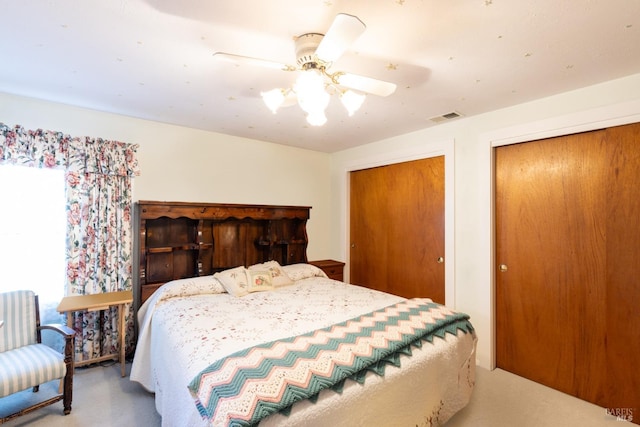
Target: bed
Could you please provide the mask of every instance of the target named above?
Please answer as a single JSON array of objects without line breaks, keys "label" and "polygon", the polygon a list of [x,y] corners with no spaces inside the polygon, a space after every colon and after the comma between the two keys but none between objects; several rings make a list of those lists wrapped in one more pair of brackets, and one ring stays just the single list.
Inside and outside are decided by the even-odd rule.
[{"label": "bed", "polygon": [[[139,335],[130,377],[155,394],[155,404],[165,426],[250,425],[269,426],[440,426],[468,403],[474,387],[476,335],[466,316],[424,299],[412,300],[330,279],[317,267],[304,263],[280,266],[276,261],[244,268],[240,267],[213,275],[172,281],[160,287],[138,310]],[[365,325],[375,315],[378,323],[380,315],[395,319],[398,312],[409,306],[428,307],[429,322],[448,322],[413,341],[409,340],[371,364],[356,349],[350,348],[351,358],[367,365],[336,376],[331,384],[326,378],[316,382],[319,365],[310,365],[306,373],[283,373],[279,360],[270,365],[273,369],[256,380],[255,369],[248,374],[243,368],[255,366],[255,354],[265,357],[264,350],[306,341],[295,350],[314,348],[310,340],[335,334],[337,328],[348,329],[358,322]],[[284,387],[282,377],[300,375],[291,381],[297,384],[310,377],[311,371],[315,384],[305,392],[290,383]],[[288,361],[287,369],[313,363],[301,357]],[[266,389],[270,397],[257,404],[251,393]],[[223,375],[241,377],[243,382],[221,381]],[[242,271],[247,283],[233,282]],[[332,365],[340,365],[335,354],[328,356]],[[258,408],[260,413],[244,414],[248,407]],[[362,327],[372,335],[376,328]],[[285,404],[278,403],[274,396],[285,399]],[[279,379],[277,391],[272,377]],[[384,338],[386,345],[395,339]],[[385,323],[384,330],[394,329]]]}]

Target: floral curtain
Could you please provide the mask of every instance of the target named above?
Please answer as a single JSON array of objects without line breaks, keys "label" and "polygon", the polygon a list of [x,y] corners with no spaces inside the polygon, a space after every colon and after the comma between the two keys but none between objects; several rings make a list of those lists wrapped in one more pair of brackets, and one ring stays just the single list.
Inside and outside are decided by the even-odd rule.
[{"label": "floral curtain", "polygon": [[[0,123],[0,163],[45,168],[59,168],[65,170],[66,207],[68,220],[66,249],[67,275],[65,294],[92,294],[132,289],[132,256],[133,238],[131,216],[132,195],[131,183],[132,177],[139,174],[136,156],[137,145],[99,139],[70,137],[59,132],[36,130],[26,130],[18,125],[12,128]],[[83,338],[76,340],[76,353],[84,359],[97,357],[103,354],[115,353],[118,345],[117,308],[101,312],[84,312],[74,314],[74,327]],[[126,323],[127,352],[133,348],[133,311],[127,306]]]}]

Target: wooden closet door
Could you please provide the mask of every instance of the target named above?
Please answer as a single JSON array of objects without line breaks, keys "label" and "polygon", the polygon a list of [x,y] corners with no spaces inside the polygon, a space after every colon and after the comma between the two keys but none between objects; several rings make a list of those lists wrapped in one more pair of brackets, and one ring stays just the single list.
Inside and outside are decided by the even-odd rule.
[{"label": "wooden closet door", "polygon": [[608,170],[606,145],[603,141],[605,131],[599,131],[501,147],[495,149],[496,181],[496,262],[505,268],[496,270],[496,354],[498,367],[591,402],[602,402],[606,377],[605,335],[606,295],[606,188],[603,184]]},{"label": "wooden closet door", "polygon": [[388,274],[389,246],[388,241],[389,235],[386,231],[390,216],[387,200],[388,189],[386,179],[387,173],[382,166],[350,173],[350,271],[349,282],[391,293],[387,279]]},{"label": "wooden closet door", "polygon": [[444,304],[444,156],[435,157],[352,172],[350,176],[350,282],[406,297],[427,297]]},{"label": "wooden closet door", "polygon": [[496,148],[496,261],[505,267],[496,271],[496,300],[497,366],[504,369],[607,408],[615,415],[632,416],[634,423],[640,423],[640,371],[635,366],[640,350],[640,280],[640,148],[640,123],[603,130],[504,147]]},{"label": "wooden closet door", "polygon": [[611,167],[607,188],[609,199],[607,210],[608,217],[606,246],[607,258],[607,375],[609,382],[606,393],[608,399],[602,406],[609,408],[615,413],[615,409],[632,409],[633,423],[640,424],[640,370],[637,366],[637,359],[640,353],[640,261],[640,123],[607,129],[607,142],[611,144],[609,159]]}]

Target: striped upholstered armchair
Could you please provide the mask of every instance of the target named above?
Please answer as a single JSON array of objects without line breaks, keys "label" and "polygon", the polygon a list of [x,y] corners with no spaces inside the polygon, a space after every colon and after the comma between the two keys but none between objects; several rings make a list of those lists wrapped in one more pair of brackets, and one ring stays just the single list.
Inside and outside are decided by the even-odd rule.
[{"label": "striped upholstered armchair", "polygon": [[[60,386],[62,392],[51,398],[40,402],[0,419],[0,424],[15,417],[54,403],[63,400],[64,414],[69,414],[71,410],[74,362],[73,353],[75,332],[65,325],[40,325],[38,298],[32,291],[14,291],[0,294],[0,398],[30,388],[37,392],[40,384],[59,379],[63,380]],[[41,332],[45,328],[61,333],[65,340],[64,355],[41,343]]]}]

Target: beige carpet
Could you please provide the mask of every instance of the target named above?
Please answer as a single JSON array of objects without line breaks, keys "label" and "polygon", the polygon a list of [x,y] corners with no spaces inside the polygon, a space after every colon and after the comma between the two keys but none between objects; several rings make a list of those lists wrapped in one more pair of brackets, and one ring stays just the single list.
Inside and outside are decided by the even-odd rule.
[{"label": "beige carpet", "polygon": [[607,415],[605,409],[499,369],[490,371],[477,367],[476,387],[469,404],[446,423],[446,427],[472,426],[477,427],[594,427],[603,426],[614,427],[631,426],[630,423],[616,423],[616,418]]},{"label": "beige carpet", "polygon": [[[107,362],[106,366],[100,366],[76,368],[74,379],[74,389],[71,414],[63,416],[63,404],[59,402],[5,423],[3,427],[23,426],[44,427],[131,427],[160,426],[161,420],[155,409],[153,395],[147,392],[138,384],[120,376],[120,364]],[[43,384],[38,393],[26,391],[0,399],[0,416],[5,416],[10,413],[9,406],[18,404],[18,399],[32,399],[42,393],[57,393],[58,382]],[[131,365],[127,364],[127,375]]]},{"label": "beige carpet", "polygon": [[[613,416],[607,416],[604,409],[500,370],[489,371],[478,368],[476,386],[471,403],[447,423],[446,427],[472,426],[477,427],[589,427],[604,426],[613,427],[632,424],[618,424]],[[68,416],[62,415],[62,402],[10,421],[3,425],[9,427],[22,426],[45,427],[83,427],[87,426],[150,427],[160,426],[161,420],[155,409],[153,396],[136,383],[129,381],[128,377],[121,378],[119,364],[77,369],[74,379],[74,395],[72,411]],[[8,414],[11,407],[18,405],[19,399],[32,399],[34,394],[29,391],[0,399],[0,416]],[[57,383],[42,385],[39,395],[56,390]]]}]

